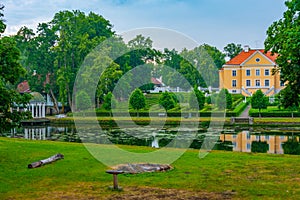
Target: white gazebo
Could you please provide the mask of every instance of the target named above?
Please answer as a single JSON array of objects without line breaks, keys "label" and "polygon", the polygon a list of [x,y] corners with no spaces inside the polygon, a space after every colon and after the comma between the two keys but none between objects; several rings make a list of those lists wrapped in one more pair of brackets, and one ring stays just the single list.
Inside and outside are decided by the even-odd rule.
[{"label": "white gazebo", "polygon": [[30,101],[28,106],[26,110],[27,110],[31,111],[32,115],[32,118],[45,118],[46,112],[46,106],[44,97],[39,93],[37,92],[34,92],[30,93],[33,97]]}]

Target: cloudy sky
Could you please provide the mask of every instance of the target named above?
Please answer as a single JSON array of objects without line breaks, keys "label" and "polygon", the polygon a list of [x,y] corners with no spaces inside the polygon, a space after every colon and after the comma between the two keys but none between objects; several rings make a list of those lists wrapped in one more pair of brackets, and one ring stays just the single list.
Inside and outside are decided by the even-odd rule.
[{"label": "cloudy sky", "polygon": [[227,44],[232,42],[244,45],[249,45],[253,48],[263,48],[263,43],[266,37],[266,31],[273,21],[280,19],[285,9],[284,0],[110,0],[84,0],[2,0],[1,4],[4,4],[5,8],[4,13],[7,26],[6,35],[15,34],[21,26],[27,26],[35,30],[38,23],[50,21],[56,12],[63,10],[80,10],[87,13],[91,11],[100,15],[109,20],[114,27],[114,31],[121,33],[133,29],[147,27],[157,27],[171,29],[182,33],[192,38],[200,44],[204,43],[215,46],[221,50]]}]

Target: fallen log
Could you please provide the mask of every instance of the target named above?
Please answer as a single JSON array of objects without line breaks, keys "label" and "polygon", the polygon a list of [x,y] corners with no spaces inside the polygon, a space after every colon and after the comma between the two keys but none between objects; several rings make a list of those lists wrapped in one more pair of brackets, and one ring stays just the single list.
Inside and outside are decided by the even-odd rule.
[{"label": "fallen log", "polygon": [[28,168],[36,168],[46,164],[48,164],[53,162],[64,158],[65,157],[61,154],[59,153],[57,154],[52,156],[46,159],[41,160],[36,162],[34,162],[28,165]]}]

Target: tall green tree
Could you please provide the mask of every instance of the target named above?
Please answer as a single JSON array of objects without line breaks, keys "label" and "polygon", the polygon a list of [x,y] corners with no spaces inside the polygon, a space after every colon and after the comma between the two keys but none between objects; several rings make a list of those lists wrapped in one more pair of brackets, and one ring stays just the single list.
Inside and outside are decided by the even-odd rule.
[{"label": "tall green tree", "polygon": [[3,34],[6,28],[6,24],[4,22],[3,16],[4,16],[3,12],[4,8],[4,5],[0,4],[0,37],[2,34],[2,32]]},{"label": "tall green tree", "polygon": [[90,109],[92,106],[92,104],[90,96],[84,91],[83,90],[79,91],[76,95],[76,108],[79,110],[83,110]]},{"label": "tall green tree", "polygon": [[238,55],[243,49],[242,50],[241,44],[230,43],[226,45],[223,50],[224,50],[224,51],[226,55],[227,56],[231,59]]},{"label": "tall green tree", "polygon": [[229,93],[227,89],[223,88],[219,93],[217,97],[217,100],[216,101],[218,109],[222,110],[227,109],[231,109],[232,105],[232,97],[230,93]]},{"label": "tall green tree", "polygon": [[[18,112],[12,109],[16,105],[27,107],[26,106],[30,101],[31,96],[26,94],[22,95],[18,93],[15,89],[15,85],[26,72],[19,62],[20,58],[20,52],[16,45],[14,38],[10,37],[1,37],[0,40],[0,103],[0,134],[15,127],[20,125],[20,121],[29,117],[28,113],[24,112]],[[4,6],[0,4],[0,35],[5,31],[6,26],[3,19],[3,12]]]},{"label": "tall green tree", "polygon": [[290,85],[287,85],[284,89],[280,91],[279,96],[279,108],[282,107],[291,111],[292,113],[292,119],[294,116],[294,112],[298,110],[299,110],[299,105],[300,99],[299,94],[296,93],[292,90]]},{"label": "tall green tree", "polygon": [[[134,90],[131,95],[129,101],[129,102],[133,109],[137,110],[137,112],[141,109],[146,107],[146,99],[144,95],[140,89],[139,88],[135,90]],[[138,115],[139,117],[139,114]]]},{"label": "tall green tree", "polygon": [[104,101],[104,102],[102,106],[104,109],[109,111],[114,108],[116,107],[116,103],[117,103],[115,99],[114,100],[112,92],[109,92],[106,96],[105,94]]},{"label": "tall green tree", "polygon": [[200,110],[204,108],[205,101],[205,97],[203,93],[199,90],[198,89],[197,87],[194,87],[194,93],[191,93],[189,99],[190,108]]},{"label": "tall green tree", "polygon": [[[86,14],[78,10],[72,11],[61,11],[55,14],[54,18],[49,23],[42,23],[38,25],[36,33],[26,27],[22,27],[15,38],[22,54],[21,59],[21,63],[29,72],[26,78],[29,82],[32,89],[39,92],[44,92],[48,93],[54,102],[54,106],[58,113],[58,100],[65,106],[73,106],[72,98],[73,88],[76,75],[86,55],[101,42],[113,35],[112,26],[109,21],[98,15],[92,12]],[[37,76],[32,76],[35,70]]]},{"label": "tall green tree", "polygon": [[232,96],[227,89],[225,89],[226,97],[226,107],[227,109],[231,109],[232,107],[233,99],[232,101]]},{"label": "tall green tree", "polygon": [[[296,94],[300,94],[300,53],[299,49],[300,39],[300,0],[290,0],[285,2],[287,9],[283,14],[283,16],[280,20],[276,21],[268,28],[267,33],[267,37],[265,41],[265,51],[271,50],[271,52],[277,55],[276,63],[278,64],[278,71],[280,71],[281,80],[289,85],[291,90]],[[299,98],[290,98],[291,101],[298,104]],[[290,95],[290,93],[286,93],[283,95]]]},{"label": "tall green tree", "polygon": [[28,80],[31,90],[34,91],[48,94],[52,100],[56,113],[60,112],[59,111],[57,98],[59,95],[59,89],[56,83],[57,78],[56,73],[54,66],[55,64],[56,54],[54,50],[54,47],[58,38],[55,31],[54,31],[49,23],[42,23],[38,25],[36,34],[33,30],[26,27],[21,27],[16,36],[14,36],[17,42],[17,45],[21,52],[21,62],[22,66],[26,68],[27,72],[27,76],[25,78]]},{"label": "tall green tree", "polygon": [[217,69],[221,69],[222,67],[225,63],[225,56],[227,56],[220,51],[220,50],[215,47],[211,46],[207,44],[203,44],[202,46],[210,56],[213,60],[215,65],[217,68]]},{"label": "tall green tree", "polygon": [[268,100],[264,93],[260,90],[258,90],[252,95],[251,100],[251,107],[255,109],[259,109],[259,114],[260,116],[261,109],[266,109],[268,105]]},{"label": "tall green tree", "polygon": [[[75,78],[79,68],[83,61],[86,55],[102,41],[107,38],[111,37],[113,34],[112,29],[111,31],[112,26],[109,21],[98,15],[92,12],[87,15],[79,10],[73,11],[63,11],[56,13],[53,19],[50,23],[53,29],[59,37],[58,36],[57,43],[53,49],[57,54],[55,63],[56,73],[57,76],[64,74],[61,80],[58,84],[60,89],[59,92],[62,99],[66,98],[69,106],[72,106],[72,95]],[[61,94],[66,94],[66,97],[62,98]]]},{"label": "tall green tree", "polygon": [[189,51],[185,49],[180,53],[180,55],[191,63],[197,70],[200,73],[201,77],[196,81],[198,86],[205,87],[210,86],[214,87],[218,87],[219,85],[218,70],[222,67],[225,62],[225,54],[224,54],[215,47],[205,44],[203,44],[198,47],[194,48],[194,49]]},{"label": "tall green tree", "polygon": [[161,94],[159,100],[159,104],[167,110],[167,111],[175,107],[176,105],[176,103],[173,98],[170,94],[169,92],[165,92]]}]

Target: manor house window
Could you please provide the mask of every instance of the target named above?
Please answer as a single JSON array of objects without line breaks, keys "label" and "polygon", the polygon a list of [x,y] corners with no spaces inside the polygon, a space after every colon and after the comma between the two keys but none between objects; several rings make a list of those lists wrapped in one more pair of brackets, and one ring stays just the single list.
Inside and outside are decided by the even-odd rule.
[{"label": "manor house window", "polygon": [[246,76],[250,76],[251,74],[251,73],[250,69],[247,69],[246,72]]},{"label": "manor house window", "polygon": [[236,80],[232,80],[232,87],[236,87],[237,84],[235,83],[237,83]]},{"label": "manor house window", "polygon": [[260,80],[255,80],[255,84],[256,86],[260,86]]},{"label": "manor house window", "polygon": [[232,70],[232,76],[234,76],[235,78],[236,74],[236,70]]},{"label": "manor house window", "polygon": [[251,86],[251,80],[246,80],[246,86],[249,87]]},{"label": "manor house window", "polygon": [[260,69],[256,69],[256,76],[260,76]]},{"label": "manor house window", "polygon": [[270,86],[270,81],[269,80],[265,80],[265,86],[268,87]]},{"label": "manor house window", "polygon": [[270,70],[269,69],[265,69],[265,76],[269,76],[270,74]]}]

